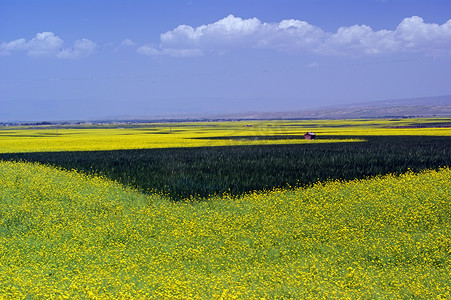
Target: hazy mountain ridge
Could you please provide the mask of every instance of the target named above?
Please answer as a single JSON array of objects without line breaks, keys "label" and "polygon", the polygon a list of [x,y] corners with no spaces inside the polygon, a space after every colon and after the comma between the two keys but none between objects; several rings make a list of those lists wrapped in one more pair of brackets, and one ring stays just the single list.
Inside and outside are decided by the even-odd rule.
[{"label": "hazy mountain ridge", "polygon": [[214,116],[226,119],[285,119],[337,119],[360,118],[406,117],[451,117],[451,95],[444,96],[408,98],[406,99],[398,99],[375,101],[324,107],[313,109],[293,111],[277,112],[254,112],[235,114],[218,114]]},{"label": "hazy mountain ridge", "polygon": [[400,99],[392,99],[359,103],[355,103],[322,107],[314,109],[274,112],[262,112],[224,113],[181,113],[141,116],[119,116],[112,118],[114,120],[133,121],[142,121],[146,120],[159,121],[222,120],[283,119],[335,119],[401,117],[451,117],[451,95],[443,95],[445,96],[424,97],[420,97]]},{"label": "hazy mountain ridge", "polygon": [[[106,117],[88,120],[64,120],[48,122],[41,122],[37,125],[89,123],[131,123],[164,122],[201,121],[244,120],[287,119],[336,119],[381,118],[402,118],[425,117],[451,117],[451,95],[444,96],[422,97],[400,99],[396,99],[356,103],[322,107],[315,109],[275,112],[254,112],[232,113],[182,113],[143,115],[136,116],[127,115]],[[37,122],[12,122],[15,124],[37,124]]]}]

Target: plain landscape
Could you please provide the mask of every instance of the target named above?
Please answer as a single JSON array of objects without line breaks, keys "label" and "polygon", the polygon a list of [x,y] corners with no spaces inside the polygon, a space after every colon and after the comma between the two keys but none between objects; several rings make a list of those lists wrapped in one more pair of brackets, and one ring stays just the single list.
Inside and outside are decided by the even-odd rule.
[{"label": "plain landscape", "polygon": [[0,299],[46,300],[51,299],[268,299],[451,299],[451,0],[169,0],[163,1],[75,0],[0,1]]},{"label": "plain landscape", "polygon": [[[450,191],[451,134],[449,118],[392,119],[242,121],[238,122],[165,123],[80,126],[62,125],[5,127],[0,131],[1,267],[0,287],[7,298],[196,298],[241,299],[262,298],[305,299],[330,298],[391,298],[446,299],[450,292],[451,244]],[[307,141],[303,134],[314,131],[317,139]]]}]

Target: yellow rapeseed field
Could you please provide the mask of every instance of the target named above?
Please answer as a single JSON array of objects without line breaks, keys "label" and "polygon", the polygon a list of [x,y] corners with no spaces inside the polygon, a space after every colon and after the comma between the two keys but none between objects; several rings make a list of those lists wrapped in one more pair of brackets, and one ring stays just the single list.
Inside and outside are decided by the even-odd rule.
[{"label": "yellow rapeseed field", "polygon": [[[451,127],[423,128],[404,128],[410,126],[422,126],[450,122],[450,119],[396,119],[394,120],[340,120],[274,121],[220,122],[160,124],[149,124],[132,127],[110,126],[99,128],[94,126],[90,128],[81,127],[59,126],[20,127],[0,129],[0,153],[33,152],[66,151],[80,151],[159,148],[186,147],[220,146],[274,144],[326,143],[337,142],[350,142],[365,141],[361,136],[376,135],[432,135],[451,136]],[[313,131],[318,134],[318,139],[313,141],[306,141],[303,135],[308,131]],[[244,137],[257,137],[261,138],[267,136],[280,136],[282,139],[245,139]],[[228,139],[231,137],[243,137],[237,139]],[[298,136],[297,140],[292,138]]]},{"label": "yellow rapeseed field", "polygon": [[447,168],[415,174],[411,172],[400,176],[391,175],[347,182],[319,183],[309,188],[250,193],[240,197],[213,198],[202,202],[170,202],[161,195],[145,195],[105,179],[31,163],[0,162],[0,298],[16,299],[279,299],[451,299],[451,170]]}]

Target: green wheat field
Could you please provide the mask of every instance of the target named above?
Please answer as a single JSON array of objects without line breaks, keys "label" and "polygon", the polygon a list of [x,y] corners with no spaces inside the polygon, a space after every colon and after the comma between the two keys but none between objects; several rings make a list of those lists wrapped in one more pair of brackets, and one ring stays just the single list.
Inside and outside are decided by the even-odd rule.
[{"label": "green wheat field", "polygon": [[[0,128],[0,299],[451,299],[451,119],[407,119],[222,122],[94,126],[55,126]],[[316,132],[317,140],[305,140],[303,134],[308,131]]]}]

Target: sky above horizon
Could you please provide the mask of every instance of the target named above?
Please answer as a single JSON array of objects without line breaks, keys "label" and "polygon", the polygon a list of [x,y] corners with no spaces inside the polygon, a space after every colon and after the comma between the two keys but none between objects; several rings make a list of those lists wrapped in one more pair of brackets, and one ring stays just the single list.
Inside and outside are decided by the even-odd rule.
[{"label": "sky above horizon", "polygon": [[130,1],[52,0],[0,0],[0,122],[82,120],[135,117],[155,117],[163,115],[293,111],[335,105],[390,99],[451,95],[451,0],[441,0],[179,0]]}]

